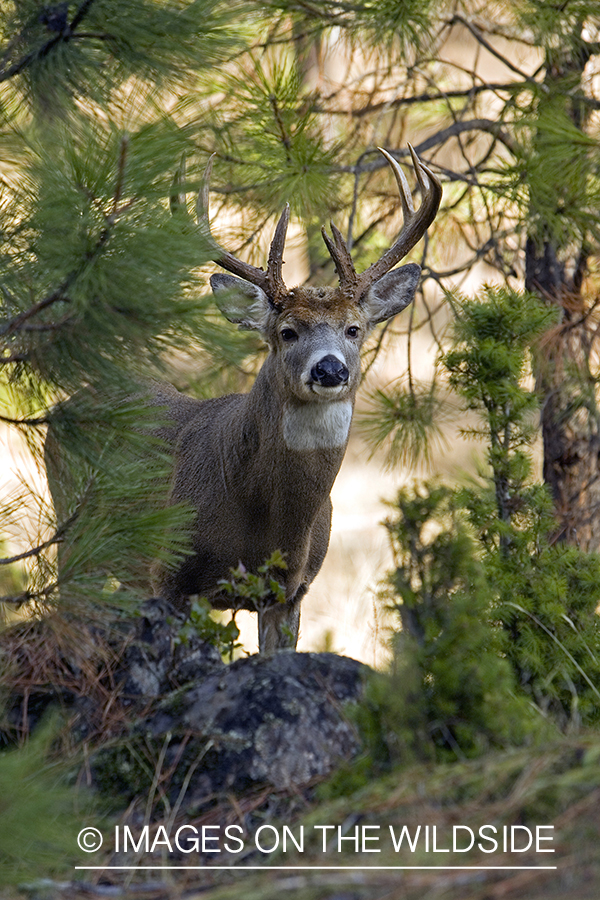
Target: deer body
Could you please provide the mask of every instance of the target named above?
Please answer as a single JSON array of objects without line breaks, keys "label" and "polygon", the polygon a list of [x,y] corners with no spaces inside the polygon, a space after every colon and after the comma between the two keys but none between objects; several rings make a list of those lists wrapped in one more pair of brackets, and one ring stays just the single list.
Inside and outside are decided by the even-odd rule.
[{"label": "deer body", "polygon": [[[194,555],[187,558],[177,571],[163,573],[156,586],[161,594],[179,607],[190,594],[206,594],[215,608],[228,608],[231,600],[215,587],[240,561],[251,571],[256,571],[275,550],[280,550],[286,559],[287,569],[283,574],[290,602],[309,585],[320,568],[328,543],[331,512],[329,495],[344,455],[348,429],[330,431],[317,428],[317,443],[325,443],[330,434],[334,446],[298,450],[286,445],[284,436],[289,415],[266,385],[269,366],[263,367],[251,393],[198,402],[190,417],[179,428],[166,430],[161,434],[170,442],[176,457],[176,468],[171,497],[172,502],[190,502],[196,511],[193,542]],[[155,395],[156,402],[165,404],[169,412],[180,403],[180,395],[159,389]],[[292,437],[307,438],[307,431],[296,428]]]}]

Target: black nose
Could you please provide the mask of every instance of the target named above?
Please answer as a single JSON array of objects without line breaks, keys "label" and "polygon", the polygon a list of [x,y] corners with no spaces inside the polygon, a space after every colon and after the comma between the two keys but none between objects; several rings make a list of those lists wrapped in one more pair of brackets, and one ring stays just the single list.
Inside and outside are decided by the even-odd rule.
[{"label": "black nose", "polygon": [[333,355],[327,355],[314,365],[311,371],[311,378],[313,382],[325,387],[332,387],[347,383],[349,376],[349,372],[347,368],[338,358]]}]

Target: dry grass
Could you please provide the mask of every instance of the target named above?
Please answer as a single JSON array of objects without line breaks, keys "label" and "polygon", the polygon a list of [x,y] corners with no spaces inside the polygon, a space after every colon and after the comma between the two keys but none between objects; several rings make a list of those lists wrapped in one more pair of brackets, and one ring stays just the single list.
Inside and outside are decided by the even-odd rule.
[{"label": "dry grass", "polygon": [[108,629],[97,624],[87,624],[54,614],[48,614],[40,618],[31,618],[6,629],[0,634],[0,686],[5,696],[9,695],[8,714],[0,724],[6,740],[20,744],[27,740],[31,726],[36,724],[49,702],[58,702],[68,711],[77,698],[84,699],[89,716],[86,726],[89,740],[112,733],[118,728],[124,716],[119,701],[119,686],[116,676],[120,660],[128,642],[127,635],[118,641],[111,641]]}]

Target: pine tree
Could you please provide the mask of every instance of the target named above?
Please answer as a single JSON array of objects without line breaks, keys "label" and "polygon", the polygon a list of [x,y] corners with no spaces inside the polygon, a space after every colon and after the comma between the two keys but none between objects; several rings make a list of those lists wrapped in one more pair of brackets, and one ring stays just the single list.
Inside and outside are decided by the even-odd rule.
[{"label": "pine tree", "polygon": [[482,483],[459,491],[458,496],[468,512],[478,541],[480,558],[486,575],[494,618],[503,625],[502,655],[511,663],[519,687],[543,712],[564,728],[597,723],[600,709],[600,618],[597,613],[600,555],[557,541],[549,489],[532,478],[531,446],[535,436],[532,414],[538,412],[538,396],[524,385],[530,361],[529,348],[536,345],[557,313],[533,295],[522,295],[502,289],[487,289],[480,299],[460,301],[451,347],[442,359],[452,385],[462,397],[466,407],[477,412],[480,426],[476,433],[485,440],[488,468]]},{"label": "pine tree", "polygon": [[[93,3],[47,7],[40,3],[3,4],[1,83],[3,184],[1,261],[3,421],[23,431],[34,460],[41,464],[43,437],[50,425],[64,465],[69,458],[76,483],[57,520],[45,499],[34,495],[30,486],[6,504],[3,529],[38,528],[40,537],[12,562],[25,561],[30,569],[26,588],[6,599],[14,605],[33,603],[47,610],[90,601],[109,603],[110,587],[106,582],[107,559],[123,584],[158,555],[169,558],[183,550],[183,511],[160,508],[168,484],[169,461],[149,433],[139,395],[138,378],[159,373],[166,352],[195,345],[225,352],[226,344],[211,321],[206,299],[200,296],[198,269],[209,257],[206,241],[190,218],[170,215],[169,202],[174,172],[182,154],[195,152],[191,129],[166,110],[167,99],[187,81],[229,52],[239,39],[210,1],[198,3]],[[68,548],[68,561],[57,580],[55,564],[56,547]],[[66,408],[60,401],[75,395],[80,399]]]}]

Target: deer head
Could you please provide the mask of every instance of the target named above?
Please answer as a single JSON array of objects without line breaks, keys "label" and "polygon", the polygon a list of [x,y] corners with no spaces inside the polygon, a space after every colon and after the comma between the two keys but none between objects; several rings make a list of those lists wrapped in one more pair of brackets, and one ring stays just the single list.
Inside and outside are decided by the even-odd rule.
[{"label": "deer head", "polygon": [[[416,177],[424,199],[415,211],[406,177],[396,160],[385,150],[380,150],[391,166],[398,186],[403,213],[403,227],[395,242],[379,260],[358,275],[344,237],[332,222],[330,236],[322,229],[323,238],[335,265],[339,280],[337,287],[302,286],[288,289],[282,278],[283,251],[289,220],[289,204],[285,207],[276,227],[270,249],[266,271],[241,260],[219,246],[211,236],[214,261],[231,274],[216,274],[211,277],[211,285],[227,318],[241,327],[260,331],[274,353],[287,359],[282,375],[289,383],[288,388],[300,399],[339,399],[355,389],[360,375],[358,355],[364,339],[376,325],[402,311],[413,299],[420,274],[420,266],[413,263],[397,269],[392,268],[409,253],[435,218],[442,192],[438,179],[420,160],[409,144]],[[198,217],[210,235],[208,220],[209,181],[212,165],[211,157],[198,198]],[[309,335],[314,348],[305,346]]]}]

